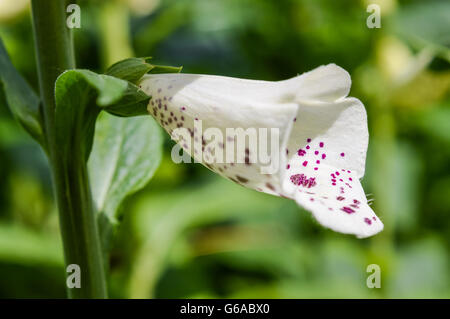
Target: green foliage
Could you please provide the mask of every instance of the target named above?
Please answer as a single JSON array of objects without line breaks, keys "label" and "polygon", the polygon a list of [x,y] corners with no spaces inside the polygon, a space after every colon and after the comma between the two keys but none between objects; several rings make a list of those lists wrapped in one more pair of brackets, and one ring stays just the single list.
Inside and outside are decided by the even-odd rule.
[{"label": "green foliage", "polygon": [[112,76],[137,84],[144,74],[148,73],[154,67],[147,62],[152,58],[130,58],[118,62],[114,64],[107,69],[106,74]]},{"label": "green foliage", "polygon": [[[119,207],[123,200],[129,195],[144,187],[152,177],[160,162],[161,156],[162,137],[158,126],[151,117],[127,118],[122,118],[107,114],[99,114],[103,110],[116,115],[127,116],[133,116],[147,114],[146,108],[150,98],[132,83],[109,75],[100,75],[88,70],[71,70],[64,73],[57,79],[55,88],[56,100],[56,110],[55,114],[56,130],[60,146],[60,151],[66,159],[70,160],[72,152],[80,152],[87,160],[89,156],[89,172],[94,200],[98,214],[99,228],[102,245],[105,252],[109,250],[114,228],[118,223]],[[119,75],[127,79],[137,78],[136,73],[140,77],[149,70],[137,71],[131,66],[131,73],[124,70],[120,62],[112,68],[111,74]],[[90,156],[93,141],[95,141],[93,150]],[[129,61],[124,61],[125,65],[130,66]],[[134,59],[131,63],[135,63],[138,59]]]},{"label": "green foliage", "polygon": [[144,74],[149,73],[155,74],[160,73],[177,73],[181,72],[182,67],[177,67],[154,65],[150,64],[149,62],[151,58],[130,58],[118,62],[109,67],[105,74],[112,76],[137,84]]},{"label": "green foliage", "polygon": [[31,88],[16,70],[10,61],[2,40],[0,39],[0,83],[3,87],[3,88],[7,102],[11,111],[15,117],[28,133],[40,143],[43,144],[43,137],[42,126],[39,108],[39,99]]},{"label": "green foliage", "polygon": [[404,10],[399,11],[392,23],[393,27],[398,34],[403,37],[413,45],[419,49],[426,47],[431,47],[443,58],[450,62],[450,35],[448,30],[450,30],[450,20],[449,16],[450,8],[450,3],[445,1],[432,1],[427,3],[421,2],[414,4]]},{"label": "green foliage", "polygon": [[152,177],[161,160],[162,150],[162,137],[159,126],[151,117],[120,118],[104,113],[99,116],[97,121],[93,149],[89,159],[89,173],[94,200],[97,208],[101,239],[106,251],[110,247],[112,229],[118,224],[119,210],[120,205],[126,197],[144,187]]},{"label": "green foliage", "polygon": [[[86,149],[81,149],[86,159],[89,154],[94,130],[95,120],[100,111],[104,110],[116,115],[125,116],[132,116],[146,114],[146,107],[150,98],[137,87],[129,82],[107,75],[100,75],[88,70],[71,70],[63,73],[57,80],[55,86],[55,94],[56,104],[55,119],[57,127],[57,134],[61,144],[70,147],[64,139],[69,137],[76,140],[76,145],[84,145]],[[70,152],[69,148],[66,152]]]}]

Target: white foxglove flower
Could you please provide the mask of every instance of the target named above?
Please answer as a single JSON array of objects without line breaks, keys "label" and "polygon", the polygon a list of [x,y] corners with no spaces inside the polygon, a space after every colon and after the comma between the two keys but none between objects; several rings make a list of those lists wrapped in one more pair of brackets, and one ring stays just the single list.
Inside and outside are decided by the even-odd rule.
[{"label": "white foxglove flower", "polygon": [[[356,98],[347,97],[351,84],[350,76],[345,70],[332,63],[288,80],[275,82],[247,80],[217,76],[186,74],[165,74],[145,75],[139,86],[152,97],[147,109],[171,135],[178,128],[187,128],[192,141],[183,139],[179,142],[188,153],[217,173],[244,186],[268,193],[293,199],[301,206],[310,211],[320,224],[339,232],[353,234],[361,238],[376,234],[384,228],[382,223],[369,206],[359,179],[363,177],[368,139],[367,117],[363,104]],[[224,140],[215,144],[226,153],[228,148],[235,148],[231,142],[237,139],[227,133],[227,128],[277,129],[280,143],[271,144],[270,154],[276,154],[281,168],[274,174],[262,173],[263,165],[249,159],[257,153],[253,144],[248,146],[243,154],[237,153],[237,163],[218,163],[216,151],[211,150],[208,138],[197,127],[201,121],[203,132],[212,127],[224,136]],[[271,136],[259,137],[264,142],[271,143]]]}]

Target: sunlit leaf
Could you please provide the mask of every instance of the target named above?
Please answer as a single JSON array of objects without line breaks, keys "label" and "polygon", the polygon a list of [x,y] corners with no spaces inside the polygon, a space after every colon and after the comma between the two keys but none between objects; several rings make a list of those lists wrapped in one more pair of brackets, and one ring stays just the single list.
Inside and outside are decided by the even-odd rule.
[{"label": "sunlit leaf", "polygon": [[125,118],[115,117],[103,112],[99,117],[97,122],[93,149],[89,161],[89,171],[93,196],[99,215],[99,221],[102,240],[106,249],[114,226],[118,223],[120,205],[127,196],[137,191],[146,185],[152,177],[160,162],[162,153],[162,136],[159,127],[150,116],[143,117]]}]

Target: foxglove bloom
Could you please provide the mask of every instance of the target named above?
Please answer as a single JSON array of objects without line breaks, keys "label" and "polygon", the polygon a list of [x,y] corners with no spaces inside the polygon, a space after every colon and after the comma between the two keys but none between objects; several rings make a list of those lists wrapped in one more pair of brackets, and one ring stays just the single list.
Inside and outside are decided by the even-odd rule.
[{"label": "foxglove bloom", "polygon": [[[353,234],[361,238],[376,234],[384,228],[382,223],[369,206],[359,179],[363,177],[368,139],[367,117],[364,106],[358,99],[347,97],[351,84],[350,76],[345,70],[332,63],[288,80],[275,82],[247,80],[217,76],[185,74],[165,74],[145,75],[139,86],[152,98],[147,109],[171,135],[178,128],[186,128],[190,134],[194,147],[185,138],[178,142],[189,154],[215,172],[244,186],[263,192],[293,199],[301,206],[310,211],[320,224],[339,232]],[[270,154],[276,154],[280,169],[274,174],[263,173],[262,164],[250,160],[256,151],[250,145],[242,154],[238,153],[236,162],[217,162],[216,152],[211,150],[204,134],[198,131],[197,122],[202,122],[203,132],[210,128],[218,129],[224,137],[216,149],[234,148],[235,136],[230,136],[226,128],[261,129],[276,129],[279,143],[271,143],[268,135],[259,138],[271,145]]]}]

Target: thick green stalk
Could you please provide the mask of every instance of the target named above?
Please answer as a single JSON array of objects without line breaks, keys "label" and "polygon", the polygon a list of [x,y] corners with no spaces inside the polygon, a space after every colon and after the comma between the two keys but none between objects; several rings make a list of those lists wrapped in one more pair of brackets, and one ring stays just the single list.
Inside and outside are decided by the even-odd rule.
[{"label": "thick green stalk", "polygon": [[[40,92],[42,103],[42,112],[45,124],[46,145],[53,178],[55,195],[59,213],[60,226],[64,247],[65,265],[75,264],[79,265],[81,272],[81,288],[73,288],[67,290],[70,298],[107,298],[106,284],[103,260],[87,171],[85,155],[75,150],[81,149],[79,145],[71,145],[74,152],[68,156],[62,153],[56,141],[54,88],[57,77],[65,70],[75,68],[72,40],[70,31],[66,25],[66,0],[32,0],[33,25],[37,58]],[[68,137],[68,143],[74,143],[81,142]]]}]

